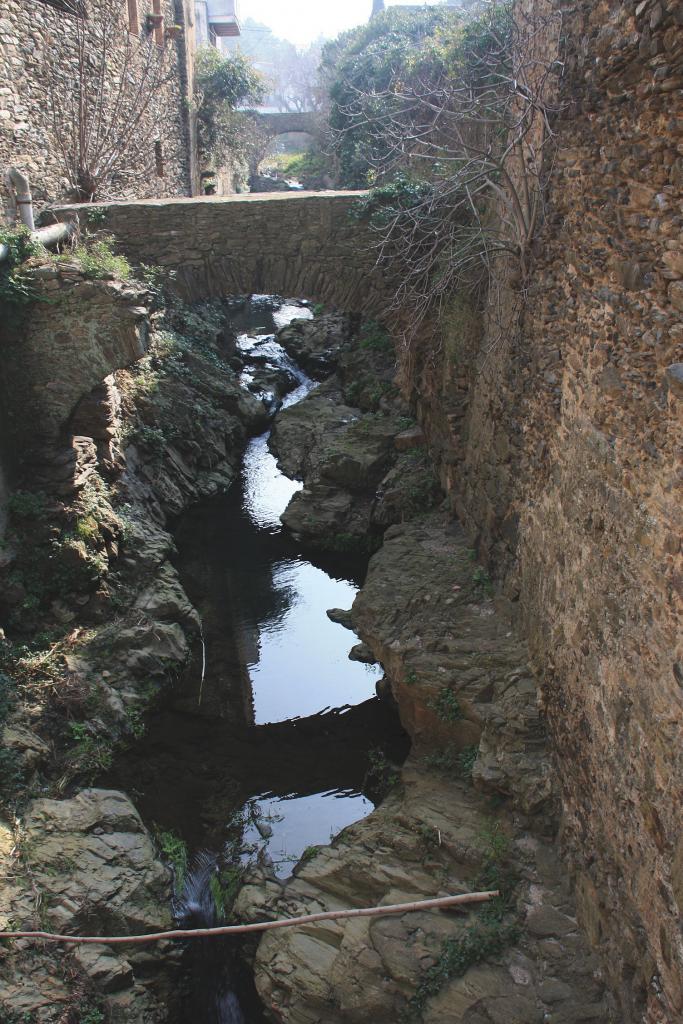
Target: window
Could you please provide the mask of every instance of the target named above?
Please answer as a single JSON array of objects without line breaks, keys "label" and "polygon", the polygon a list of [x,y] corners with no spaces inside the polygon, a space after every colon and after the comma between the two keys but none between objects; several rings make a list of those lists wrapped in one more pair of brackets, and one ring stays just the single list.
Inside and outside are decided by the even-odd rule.
[{"label": "window", "polygon": [[139,17],[137,0],[127,0],[129,25],[129,32],[136,35],[139,34]]},{"label": "window", "polygon": [[163,149],[161,140],[156,140],[154,144],[155,163],[156,169],[156,175],[159,177],[164,177]]}]

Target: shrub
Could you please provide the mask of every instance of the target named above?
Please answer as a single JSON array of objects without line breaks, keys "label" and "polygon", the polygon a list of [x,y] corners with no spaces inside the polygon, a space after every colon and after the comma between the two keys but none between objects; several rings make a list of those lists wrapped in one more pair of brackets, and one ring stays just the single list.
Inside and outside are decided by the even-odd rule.
[{"label": "shrub", "polygon": [[439,694],[434,698],[429,701],[428,705],[443,722],[454,722],[462,718],[462,711],[456,696],[454,692],[448,687],[443,687]]},{"label": "shrub", "polygon": [[55,259],[71,261],[75,258],[80,264],[84,275],[90,279],[102,279],[113,278],[128,279],[131,275],[131,267],[126,257],[114,253],[114,236],[102,236],[96,239],[91,238],[76,246],[72,253],[67,253]]},{"label": "shrub", "polygon": [[41,244],[33,240],[29,229],[23,225],[16,228],[5,228],[0,225],[0,245],[8,245],[8,256],[0,264],[0,304],[7,304],[10,308],[25,305],[37,298],[37,293],[31,276],[26,265],[29,260],[46,256],[46,250]]},{"label": "shrub", "polygon": [[170,863],[173,870],[174,882],[174,887],[177,895],[181,893],[185,882],[188,866],[188,852],[187,847],[183,839],[172,831],[160,831],[155,835],[162,854]]}]

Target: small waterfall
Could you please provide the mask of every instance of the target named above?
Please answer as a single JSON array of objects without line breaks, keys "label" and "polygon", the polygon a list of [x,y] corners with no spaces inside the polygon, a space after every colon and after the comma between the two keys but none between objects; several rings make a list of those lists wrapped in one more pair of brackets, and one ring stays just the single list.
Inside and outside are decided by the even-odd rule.
[{"label": "small waterfall", "polygon": [[[234,952],[228,940],[217,937],[192,941],[188,950],[191,984],[190,1004],[193,1024],[246,1024],[237,996],[233,990],[234,966]],[[209,851],[201,851],[195,855],[187,873],[181,894],[173,900],[173,913],[179,927],[188,929],[214,927],[217,922],[217,910],[211,884],[218,872],[217,856]]]}]

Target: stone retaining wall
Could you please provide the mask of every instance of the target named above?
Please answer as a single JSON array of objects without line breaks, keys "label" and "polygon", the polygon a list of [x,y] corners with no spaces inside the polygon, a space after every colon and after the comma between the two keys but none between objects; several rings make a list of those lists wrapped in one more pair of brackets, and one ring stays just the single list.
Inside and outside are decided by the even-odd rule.
[{"label": "stone retaining wall", "polygon": [[[568,46],[545,221],[537,241],[522,326],[479,339],[465,308],[454,303],[442,323],[443,337],[428,345],[411,383],[455,509],[501,583],[508,608],[522,621],[542,682],[542,697],[556,751],[564,804],[564,843],[575,874],[580,915],[604,959],[612,987],[619,996],[624,1023],[672,1024],[683,1019],[683,835],[680,828],[683,803],[683,689],[680,453],[683,436],[683,250],[681,246],[683,6],[675,0],[603,0],[565,9],[563,30]],[[510,288],[498,311],[513,321],[514,293]]]}]

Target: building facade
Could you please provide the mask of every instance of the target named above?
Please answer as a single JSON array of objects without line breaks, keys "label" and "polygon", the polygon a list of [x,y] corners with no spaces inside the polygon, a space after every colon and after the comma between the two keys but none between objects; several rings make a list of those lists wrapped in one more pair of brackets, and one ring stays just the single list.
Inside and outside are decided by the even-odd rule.
[{"label": "building facade", "polygon": [[4,0],[0,13],[0,220],[14,221],[13,197],[5,179],[7,167],[15,166],[29,174],[34,201],[38,209],[54,201],[190,195],[197,191],[196,150],[192,120],[193,53],[195,49],[193,0]]},{"label": "building facade", "polygon": [[240,28],[237,7],[235,0],[195,0],[194,6],[195,14],[195,36],[197,46],[210,45],[218,46],[218,39],[240,36]]}]

